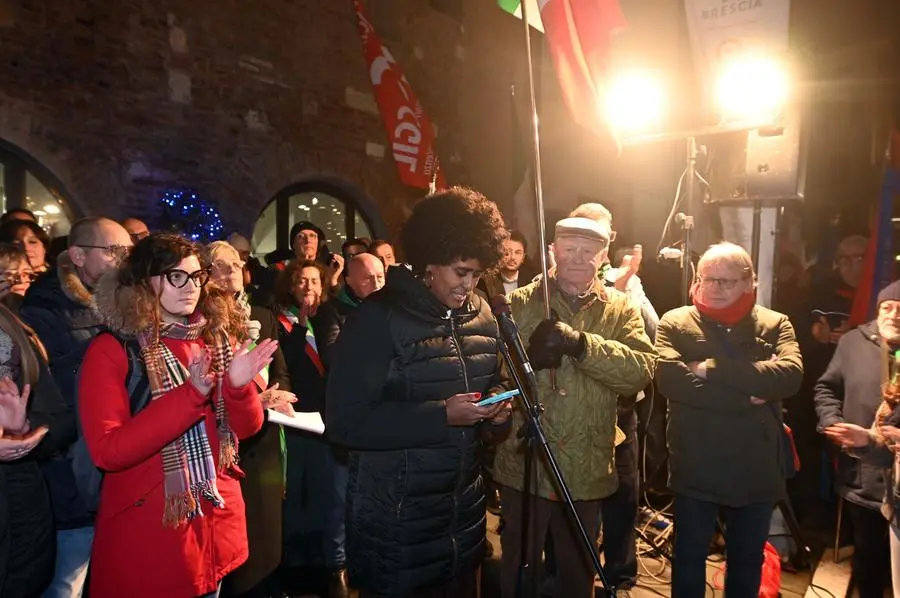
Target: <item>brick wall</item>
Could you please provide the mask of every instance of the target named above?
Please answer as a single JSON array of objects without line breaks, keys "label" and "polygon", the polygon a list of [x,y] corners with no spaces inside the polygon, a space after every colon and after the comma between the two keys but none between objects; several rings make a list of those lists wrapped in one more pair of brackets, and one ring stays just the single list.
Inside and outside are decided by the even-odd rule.
[{"label": "brick wall", "polygon": [[[345,180],[376,203],[390,230],[395,231],[404,218],[404,207],[422,192],[400,186],[374,103],[350,0],[193,0],[189,3],[160,0],[117,2],[0,0],[0,138],[27,152],[56,175],[68,191],[75,214],[135,215],[153,221],[159,194],[165,188],[190,185],[217,202],[228,227],[250,232],[257,215],[276,192],[290,184],[323,176]],[[465,0],[461,22],[422,0],[370,0],[364,3],[378,32],[397,59],[438,129],[438,148],[450,182],[470,184],[504,204],[512,194],[509,85],[515,81],[524,92],[525,75],[521,25],[487,0]],[[559,105],[548,108],[544,123],[556,129],[545,137],[548,170],[567,163],[554,186],[564,190],[549,197],[573,196],[580,176],[571,166],[573,146]],[[596,169],[587,169],[584,190],[597,189]]]},{"label": "brick wall", "polygon": [[[164,188],[190,186],[217,202],[228,227],[249,233],[259,212],[278,191],[291,184],[324,177],[340,180],[374,203],[391,233],[397,230],[411,201],[422,192],[400,186],[371,92],[351,0],[139,0],[96,2],[85,0],[0,0],[0,140],[13,144],[47,167],[66,187],[75,214],[135,215],[153,221],[159,195]],[[398,61],[438,130],[438,149],[450,182],[471,185],[506,207],[510,217],[515,190],[509,90],[511,82],[519,89],[518,116],[523,127],[528,124],[522,24],[499,10],[493,0],[460,0],[461,20],[432,7],[453,5],[455,0],[364,0],[369,17]],[[655,245],[683,162],[683,143],[632,150],[617,160],[607,145],[572,124],[561,105],[552,66],[538,49],[544,72],[540,93],[546,203],[551,214],[563,213],[580,199],[595,198],[611,205],[623,237]],[[633,35],[647,42],[651,63],[660,63],[679,51],[680,3],[640,0],[627,4]],[[813,36],[802,24],[819,22],[799,9],[812,3],[797,0],[796,38],[815,55],[834,36]],[[527,201],[520,203],[517,216],[526,226],[532,211]],[[815,189],[817,174],[810,170],[808,185]],[[852,45],[857,38],[848,33],[842,44]],[[867,146],[853,153],[869,155]]]}]

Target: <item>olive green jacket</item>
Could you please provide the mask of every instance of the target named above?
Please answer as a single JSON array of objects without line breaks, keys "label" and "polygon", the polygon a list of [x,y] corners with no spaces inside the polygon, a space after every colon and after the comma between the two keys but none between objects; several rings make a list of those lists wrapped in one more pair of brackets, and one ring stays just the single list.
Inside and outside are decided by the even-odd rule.
[{"label": "olive green jacket", "polygon": [[[538,396],[545,409],[542,419],[548,441],[575,500],[595,500],[611,495],[617,488],[618,483],[613,459],[618,396],[634,394],[646,387],[652,376],[656,361],[654,349],[645,332],[639,308],[618,291],[607,288],[597,279],[590,300],[574,314],[552,282],[550,288],[550,304],[562,321],[585,333],[586,349],[581,359],[565,358],[556,373],[558,386],[566,391],[565,397],[551,389],[549,371],[537,372]],[[525,342],[544,318],[542,282],[536,281],[509,294],[513,316]],[[523,491],[524,461],[520,441],[514,433],[498,446],[494,468],[494,478],[499,484]],[[552,500],[562,500],[543,455],[537,455],[533,491],[540,497]],[[519,402],[514,410],[512,431],[516,432],[526,420]]]},{"label": "olive green jacket", "polygon": [[[748,316],[731,328],[724,327],[700,315],[695,307],[689,306],[670,311],[664,315],[658,328],[656,346],[660,355],[656,380],[658,389],[668,400],[667,440],[670,466],[669,485],[673,492],[702,500],[733,507],[776,501],[783,497],[785,484],[782,460],[789,448],[782,445],[782,401],[798,392],[803,376],[802,358],[793,328],[785,315],[756,305]],[[706,362],[706,379],[695,376],[686,364],[693,362]],[[763,399],[767,404],[758,405],[751,402],[751,396]]]}]

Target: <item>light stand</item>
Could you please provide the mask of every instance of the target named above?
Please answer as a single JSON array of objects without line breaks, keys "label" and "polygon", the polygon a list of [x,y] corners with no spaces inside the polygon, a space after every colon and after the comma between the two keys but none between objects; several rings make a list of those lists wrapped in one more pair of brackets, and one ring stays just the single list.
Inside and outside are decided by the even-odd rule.
[{"label": "light stand", "polygon": [[519,397],[527,419],[517,434],[523,440],[525,448],[525,470],[523,484],[523,497],[520,566],[515,595],[519,598],[533,598],[537,591],[537,584],[529,582],[530,573],[534,572],[529,568],[530,506],[533,499],[532,490],[535,445],[539,444],[568,511],[577,530],[584,548],[589,555],[595,571],[609,596],[615,597],[615,588],[610,585],[600,562],[597,548],[578,516],[571,493],[565,481],[556,459],[548,443],[540,418],[544,408],[539,401],[533,399],[528,395],[533,391],[537,396],[537,389],[523,383],[517,365],[513,361],[506,343],[501,338],[500,343],[501,350],[520,393]]},{"label": "light stand", "polygon": [[697,150],[695,137],[690,135],[687,139],[686,191],[685,208],[677,217],[682,227],[683,235],[682,260],[682,279],[681,298],[685,305],[691,305],[690,289],[693,282],[692,241],[694,226],[694,217],[691,213],[697,173],[696,172]]}]

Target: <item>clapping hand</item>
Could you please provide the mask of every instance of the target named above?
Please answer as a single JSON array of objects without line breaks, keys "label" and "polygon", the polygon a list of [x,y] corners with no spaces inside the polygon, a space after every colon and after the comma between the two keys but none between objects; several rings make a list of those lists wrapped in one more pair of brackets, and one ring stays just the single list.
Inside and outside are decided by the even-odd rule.
[{"label": "clapping hand", "polygon": [[827,427],[824,431],[825,436],[834,443],[843,448],[860,448],[869,445],[869,437],[868,430],[860,426],[843,422]]},{"label": "clapping hand", "polygon": [[266,339],[251,349],[251,341],[245,341],[238,347],[228,368],[229,383],[235,388],[240,388],[250,383],[257,374],[272,361],[272,356],[277,349],[277,341],[270,339]]},{"label": "clapping hand", "polygon": [[264,409],[271,409],[288,416],[293,416],[294,412],[292,404],[297,402],[297,397],[292,393],[288,391],[280,390],[277,383],[260,394],[260,398]]},{"label": "clapping hand", "polygon": [[896,452],[900,451],[900,429],[893,426],[886,425],[880,427],[879,431],[883,437],[893,449]]},{"label": "clapping hand", "polygon": [[26,415],[30,386],[26,384],[20,393],[18,386],[8,377],[2,377],[0,381],[0,428],[15,434],[23,434],[27,432]]},{"label": "clapping hand", "polygon": [[19,435],[5,434],[0,429],[0,462],[6,462],[15,461],[28,455],[32,450],[38,446],[48,432],[48,427],[41,427],[31,431],[24,435]]},{"label": "clapping hand", "polygon": [[331,279],[330,277],[331,286],[339,286],[341,279],[341,275],[345,266],[345,259],[341,254],[337,253],[332,254],[332,260],[330,265]]},{"label": "clapping hand", "polygon": [[619,270],[618,275],[614,283],[615,288],[620,291],[624,292],[631,278],[639,272],[642,261],[643,254],[642,245],[633,245],[632,253],[623,257]]},{"label": "clapping hand", "polygon": [[207,349],[192,345],[190,352],[190,360],[188,365],[188,369],[190,374],[190,382],[202,395],[207,396],[210,392],[215,382],[215,374],[211,371],[212,359]]}]

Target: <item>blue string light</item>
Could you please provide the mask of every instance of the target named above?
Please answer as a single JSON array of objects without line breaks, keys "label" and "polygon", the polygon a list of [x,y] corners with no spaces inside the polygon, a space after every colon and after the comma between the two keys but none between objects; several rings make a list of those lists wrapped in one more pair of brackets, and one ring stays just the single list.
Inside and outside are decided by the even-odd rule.
[{"label": "blue string light", "polygon": [[161,228],[178,233],[194,241],[206,243],[222,238],[224,231],[224,226],[217,210],[193,192],[178,190],[168,190],[163,193],[160,202],[162,207]]}]

